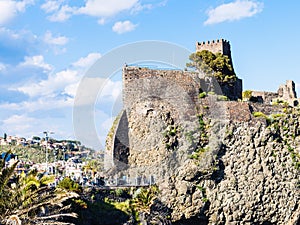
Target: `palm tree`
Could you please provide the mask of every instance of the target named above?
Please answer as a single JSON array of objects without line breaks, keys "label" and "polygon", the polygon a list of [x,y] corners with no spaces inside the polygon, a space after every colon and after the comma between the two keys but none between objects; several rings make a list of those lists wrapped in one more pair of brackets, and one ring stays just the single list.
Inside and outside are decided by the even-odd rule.
[{"label": "palm tree", "polygon": [[137,191],[138,193],[134,197],[132,201],[132,205],[136,211],[141,212],[148,213],[149,215],[151,207],[154,203],[157,198],[158,193],[158,189],[156,186],[152,186],[147,189],[142,188]]},{"label": "palm tree", "polygon": [[12,166],[8,167],[6,167],[6,161],[8,157],[11,152],[7,152],[3,159],[0,162],[0,210],[1,214],[0,216],[1,220],[4,212],[5,213],[7,211],[7,207],[6,207],[9,202],[7,201],[6,200],[10,198],[10,194],[7,190],[8,183],[14,174],[14,170],[16,167],[18,163],[18,161],[15,162]]},{"label": "palm tree", "polygon": [[60,223],[59,220],[64,217],[76,217],[76,214],[72,213],[67,213],[70,207],[62,204],[69,199],[78,197],[77,193],[70,192],[58,188],[56,189],[48,185],[54,181],[54,177],[46,176],[39,177],[36,171],[32,171],[27,175],[23,173],[17,176],[14,172],[18,162],[16,162],[10,167],[5,167],[5,162],[9,153],[8,152],[0,164],[0,223],[3,224],[70,224],[68,223]]}]

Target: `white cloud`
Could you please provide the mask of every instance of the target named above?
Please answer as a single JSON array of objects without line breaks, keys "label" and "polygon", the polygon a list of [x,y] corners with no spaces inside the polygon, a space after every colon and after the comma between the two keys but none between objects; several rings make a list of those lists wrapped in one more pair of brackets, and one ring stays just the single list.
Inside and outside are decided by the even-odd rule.
[{"label": "white cloud", "polygon": [[49,0],[51,1],[46,1],[45,3],[41,5],[41,9],[43,9],[46,13],[50,13],[56,11],[60,8],[61,4],[61,1],[53,0]]},{"label": "white cloud", "polygon": [[149,10],[153,9],[157,7],[161,7],[165,6],[168,0],[153,0],[153,3],[142,4],[142,0],[85,0],[83,5],[79,6],[72,6],[68,4],[66,0],[56,0],[58,1],[51,0],[47,0],[40,8],[49,14],[48,19],[53,22],[63,22],[67,20],[74,15],[85,15],[94,17],[98,18],[98,24],[102,25],[106,23],[107,19],[123,12],[128,12],[134,14],[144,10]]},{"label": "white cloud", "polygon": [[26,133],[27,133],[30,127],[30,123],[31,124],[35,121],[34,118],[31,118],[24,115],[13,115],[7,118],[8,119],[3,120],[3,124],[2,126],[7,133],[10,134],[21,136],[23,136],[25,132]]},{"label": "white cloud", "polygon": [[53,22],[63,22],[69,19],[73,14],[75,10],[76,9],[69,6],[70,5],[65,4],[65,0],[47,0],[41,7],[41,9],[45,11],[47,14],[51,14],[52,15],[48,16],[48,19]]},{"label": "white cloud", "polygon": [[115,82],[109,79],[104,83],[104,86],[102,90],[100,91],[99,96],[100,100],[102,98],[109,101],[113,102],[121,95],[122,87],[122,82],[120,81],[115,81]]},{"label": "white cloud", "polygon": [[[48,78],[40,81],[30,81],[30,82],[11,89],[12,90],[19,91],[33,98],[42,98],[49,97],[54,98],[58,96],[63,96],[67,95],[69,97],[74,98],[77,90],[78,85],[83,75],[85,70],[91,66],[95,61],[101,57],[101,54],[97,53],[91,53],[87,56],[81,58],[75,62],[71,64],[73,68],[66,69],[53,74],[49,72]],[[43,56],[35,56],[31,57],[26,57],[24,62],[20,66],[33,66],[42,68],[49,71],[52,69],[51,65],[45,63]]]},{"label": "white cloud", "polygon": [[5,46],[6,51],[9,51],[14,52],[14,54],[6,54],[5,57],[5,62],[10,63],[15,62],[13,63],[17,63],[21,61],[26,55],[30,55],[34,52],[37,52],[41,46],[41,38],[36,35],[29,30],[24,29],[20,30],[12,30],[5,27],[1,27],[1,24],[0,26],[0,43],[4,44]]},{"label": "white cloud", "polygon": [[61,36],[53,37],[53,34],[49,31],[47,31],[44,37],[44,42],[48,44],[55,45],[64,45],[68,43],[69,39],[66,37],[65,36]]},{"label": "white cloud", "polygon": [[79,82],[75,83],[74,83],[67,85],[64,89],[64,90],[63,94],[65,94],[73,98],[74,98],[77,92],[78,86],[79,86]]},{"label": "white cloud", "polygon": [[153,9],[154,5],[153,7],[153,4],[144,4],[144,5],[139,2],[137,4],[136,3],[132,9],[131,8],[131,13],[134,14],[135,14],[141,11],[145,10],[149,10]]},{"label": "white cloud", "polygon": [[18,112],[28,112],[45,111],[55,109],[60,109],[73,106],[74,100],[72,97],[66,98],[56,99],[53,97],[42,96],[42,97],[35,100],[32,100],[24,101],[20,103],[4,103],[0,105],[0,108],[4,110]]},{"label": "white cloud", "polygon": [[32,0],[15,1],[9,0],[1,0],[0,3],[0,24],[4,24],[6,23],[16,16],[18,13],[26,11],[25,10],[27,5],[33,4],[34,1]]},{"label": "white cloud", "polygon": [[24,62],[21,63],[20,66],[24,66],[25,67],[29,66],[36,67],[44,69],[44,71],[48,71],[52,70],[52,66],[51,65],[44,62],[44,57],[41,55],[38,55],[30,57],[27,56],[25,57]]},{"label": "white cloud", "polygon": [[78,9],[77,13],[97,17],[110,17],[115,15],[123,11],[131,9],[134,5],[138,3],[138,0],[91,0],[87,0],[84,6]]},{"label": "white cloud", "polygon": [[17,88],[15,89],[26,94],[32,97],[51,96],[55,96],[60,93],[64,91],[65,87],[71,84],[75,83],[79,81],[78,72],[74,70],[70,70],[68,69],[59,72],[53,75],[49,75],[48,79],[47,80],[43,80],[37,83],[35,83],[31,82],[27,84]]},{"label": "white cloud", "polygon": [[48,18],[50,21],[55,22],[63,22],[67,20],[72,16],[74,12],[74,8],[71,7],[67,5],[62,5],[60,9],[50,16]]},{"label": "white cloud", "polygon": [[95,63],[101,56],[101,54],[99,53],[89,53],[87,57],[83,57],[79,59],[79,60],[72,64],[73,66],[78,67],[83,67],[87,68],[93,65],[93,63]]},{"label": "white cloud", "polygon": [[80,85],[76,92],[77,97],[76,98],[75,107],[79,106],[95,104],[95,101],[94,96],[98,96],[98,100],[97,100],[100,105],[103,105],[109,103],[114,103],[116,100],[120,95],[122,91],[122,82],[120,81],[113,81],[110,79],[98,77],[85,77],[80,81]]},{"label": "white cloud", "polygon": [[0,27],[0,35],[2,36],[6,36],[10,38],[11,39],[15,39],[13,40],[19,39],[21,35],[18,33],[14,31],[8,29],[4,27]]},{"label": "white cloud", "polygon": [[223,4],[215,8],[208,11],[208,19],[203,23],[206,25],[221,23],[227,21],[232,21],[239,20],[244,18],[251,17],[258,13],[260,13],[263,9],[263,3],[251,0],[237,0],[237,1],[225,4]]},{"label": "white cloud", "polygon": [[6,65],[2,63],[0,63],[0,72],[5,70],[6,69]]},{"label": "white cloud", "polygon": [[116,22],[112,28],[113,31],[119,34],[121,34],[135,30],[135,29],[137,26],[137,24],[133,24],[131,21],[125,20],[127,21],[120,21]]},{"label": "white cloud", "polygon": [[167,4],[168,0],[162,0],[162,1],[151,3],[142,4],[140,0],[137,4],[133,5],[135,6],[131,9],[131,14],[136,14],[142,11],[147,10],[152,10],[158,7],[163,7]]},{"label": "white cloud", "polygon": [[21,137],[29,138],[33,136],[43,136],[43,131],[48,130],[55,132],[50,136],[57,138],[66,138],[73,137],[73,132],[71,128],[71,121],[67,121],[67,115],[63,115],[62,117],[48,117],[38,118],[34,116],[23,113],[15,114],[10,116],[3,120],[3,122],[0,128],[1,131],[6,133],[10,135],[15,135]]}]

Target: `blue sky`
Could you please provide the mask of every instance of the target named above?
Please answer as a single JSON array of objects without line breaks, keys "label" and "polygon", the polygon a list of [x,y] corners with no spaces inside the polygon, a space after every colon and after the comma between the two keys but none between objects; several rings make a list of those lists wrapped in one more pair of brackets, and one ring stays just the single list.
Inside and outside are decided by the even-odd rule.
[{"label": "blue sky", "polygon": [[[138,41],[155,40],[173,42],[194,52],[196,41],[204,41],[223,38],[231,42],[234,66],[237,74],[244,82],[244,89],[276,91],[279,85],[289,79],[295,80],[299,92],[300,77],[299,60],[300,44],[299,15],[300,2],[295,0],[280,1],[246,0],[195,0],[191,1],[173,0],[81,0],[74,1],[62,0],[54,1],[50,0],[0,0],[0,133],[29,137],[40,134],[45,130],[54,132],[53,138],[74,138],[72,114],[74,100],[79,82],[89,67],[104,54],[121,45]],[[95,125],[102,144],[113,119],[111,109],[120,97],[122,85],[119,72],[112,79],[108,80],[103,99],[100,98],[95,109]]]}]

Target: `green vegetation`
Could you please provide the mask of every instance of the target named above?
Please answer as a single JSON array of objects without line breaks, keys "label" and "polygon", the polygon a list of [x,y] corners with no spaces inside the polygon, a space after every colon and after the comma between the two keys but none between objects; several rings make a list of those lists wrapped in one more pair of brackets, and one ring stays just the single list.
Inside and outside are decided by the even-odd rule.
[{"label": "green vegetation", "polygon": [[77,197],[77,194],[63,190],[59,188],[55,189],[49,187],[49,184],[53,182],[54,178],[50,176],[40,176],[36,171],[32,171],[28,174],[23,173],[19,175],[15,174],[14,170],[19,162],[16,162],[9,167],[5,167],[5,158],[12,152],[8,152],[5,157],[0,163],[0,223],[3,224],[14,223],[13,221],[24,224],[32,223],[51,224],[57,223],[60,218],[66,217],[73,217],[77,215],[70,213],[66,213],[66,209],[62,203],[71,198]]},{"label": "green vegetation", "polygon": [[176,126],[170,125],[172,126],[168,126],[166,130],[165,136],[173,136],[173,138],[176,134],[178,130],[178,127]]},{"label": "green vegetation", "polygon": [[120,119],[123,112],[122,110],[114,120],[112,125],[108,133],[107,138],[108,136],[111,140],[113,138],[114,134]]},{"label": "green vegetation", "polygon": [[201,99],[201,98],[205,98],[207,95],[207,93],[206,92],[202,92],[197,96]]},{"label": "green vegetation", "polygon": [[80,185],[68,177],[65,177],[63,180],[58,183],[58,187],[65,190],[74,192],[78,193],[82,192],[82,189]]},{"label": "green vegetation", "polygon": [[155,203],[154,202],[157,198],[158,193],[158,189],[157,186],[151,186],[150,188],[146,189],[143,188],[139,189],[137,194],[133,197],[132,204],[134,211],[150,213],[151,206]]},{"label": "green vegetation", "polygon": [[206,125],[203,118],[203,114],[199,114],[197,115],[198,119],[198,123],[199,127],[198,128],[200,132],[204,132],[205,130]]},{"label": "green vegetation", "polygon": [[90,177],[94,177],[95,173],[100,172],[98,171],[103,171],[104,169],[104,164],[103,159],[90,159],[85,162],[87,163],[83,168],[83,169],[86,175]]},{"label": "green vegetation", "polygon": [[[18,155],[18,157],[23,160],[21,161],[28,162],[41,163],[45,162],[46,155],[46,151],[45,147],[40,145],[39,143],[27,145],[23,146],[24,145],[18,145],[15,143],[13,143],[9,145],[4,145],[0,146],[0,153],[11,151],[14,154]],[[51,163],[55,161],[56,160],[63,160],[64,158],[64,153],[65,153],[63,149],[54,149],[52,150],[48,149],[48,162]],[[74,145],[70,142],[79,143],[78,141],[69,141],[65,149],[66,153],[70,152],[71,151],[84,151],[89,150],[91,156],[94,152],[94,150],[81,146],[80,149],[74,149]],[[50,142],[49,140],[49,143],[56,143],[63,142],[60,140],[53,140]],[[39,137],[34,137],[37,138]]]},{"label": "green vegetation", "polygon": [[189,158],[193,159],[198,160],[200,159],[202,154],[208,150],[210,149],[207,147],[205,148],[199,148],[192,153],[189,157]]},{"label": "green vegetation", "polygon": [[[79,218],[77,221],[77,224],[99,224],[99,218],[103,218],[100,224],[106,224],[105,221],[114,222],[114,224],[123,224],[129,220],[130,220],[131,224],[139,224],[140,220],[140,215],[143,214],[150,215],[153,210],[153,205],[157,203],[158,197],[159,192],[157,186],[152,186],[147,188],[129,189],[121,189],[111,190],[106,192],[102,191],[102,196],[99,198],[96,197],[94,201],[86,201],[86,207],[84,208],[77,207]],[[159,211],[159,214],[155,215],[161,217],[161,211]],[[96,192],[95,195],[100,196]]]},{"label": "green vegetation", "polygon": [[250,90],[245,90],[242,94],[243,101],[244,100],[250,100],[252,96],[252,91]]},{"label": "green vegetation", "polygon": [[174,125],[168,125],[166,129],[163,133],[165,146],[167,150],[175,150],[177,148],[178,144],[178,134],[180,130],[178,126]]},{"label": "green vegetation", "polygon": [[[267,118],[268,123],[269,127],[274,135],[276,141],[284,145],[288,151],[292,160],[294,167],[298,170],[300,170],[300,155],[292,146],[296,145],[295,140],[298,135],[299,135],[295,125],[298,123],[295,123],[295,118],[299,118],[300,113],[298,108],[285,107],[284,113],[273,114],[268,117]],[[274,151],[272,153],[272,157],[276,157],[276,155]]]},{"label": "green vegetation", "polygon": [[227,96],[222,95],[218,95],[217,98],[218,101],[228,101],[229,100]]},{"label": "green vegetation", "polygon": [[232,63],[228,57],[228,56],[218,53],[215,54],[209,51],[205,50],[191,54],[189,58],[191,62],[187,63],[187,67],[197,69],[205,73],[206,75],[215,77],[219,82],[227,83],[234,82],[235,82],[237,78],[232,66]]},{"label": "green vegetation", "polygon": [[[197,115],[198,121],[198,127],[196,131],[192,132],[192,131],[185,133],[185,136],[187,140],[191,143],[193,148],[195,147],[195,149],[193,149],[193,151],[189,156],[190,159],[200,160],[203,153],[210,149],[207,147],[208,141],[208,134],[207,130],[209,126],[205,123],[203,114],[199,114]],[[195,134],[193,133],[198,133],[199,135],[199,139],[197,140],[196,141],[193,135]],[[194,146],[196,143],[196,147]],[[195,162],[196,164],[198,163],[196,162]]]},{"label": "green vegetation", "polygon": [[280,118],[285,116],[285,114],[281,113],[277,114],[272,114],[271,117],[275,119]]},{"label": "green vegetation", "polygon": [[300,170],[300,154],[296,152],[294,148],[293,149],[289,143],[286,143],[288,150],[292,159],[294,165],[297,170]]},{"label": "green vegetation", "polygon": [[272,101],[272,105],[282,105],[280,106],[288,107],[289,105],[289,103],[281,99],[277,99],[274,101]]},{"label": "green vegetation", "polygon": [[275,119],[271,116],[268,116],[261,112],[253,112],[252,114],[253,116],[258,118],[262,118],[266,119],[267,124],[268,126],[272,124],[274,120]]},{"label": "green vegetation", "polygon": [[[46,155],[45,148],[44,148],[41,146],[37,145],[27,146],[8,145],[6,146],[1,146],[1,152],[6,152],[10,151],[17,155],[19,155],[17,156],[23,160],[23,161],[28,162],[33,161],[31,162],[40,163],[45,162]],[[53,162],[54,160],[54,155],[52,154],[48,154],[48,158],[49,162]]]},{"label": "green vegetation", "polygon": [[71,221],[76,224],[85,225],[111,224],[112,220],[116,224],[123,224],[127,222],[130,218],[131,213],[126,213],[130,208],[126,205],[128,201],[124,202],[111,201],[110,199],[106,198],[102,201],[98,200],[96,201],[84,200],[80,200],[80,204],[75,204],[75,201],[72,205],[72,209],[73,207],[78,215],[78,219]]},{"label": "green vegetation", "polygon": [[201,191],[202,195],[202,201],[205,203],[209,201],[207,197],[206,190],[204,187],[198,185],[196,186],[198,190],[199,189]]},{"label": "green vegetation", "polygon": [[268,118],[264,113],[260,112],[254,112],[252,113],[254,117],[261,117],[267,119]]}]

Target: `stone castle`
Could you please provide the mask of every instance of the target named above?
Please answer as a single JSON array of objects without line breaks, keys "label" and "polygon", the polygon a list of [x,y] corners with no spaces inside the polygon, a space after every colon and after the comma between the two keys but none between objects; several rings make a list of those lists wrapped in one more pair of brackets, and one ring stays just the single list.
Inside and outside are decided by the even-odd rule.
[{"label": "stone castle", "polygon": [[[207,77],[208,78],[199,77],[199,73],[190,71],[149,69],[140,67],[126,66],[123,69],[123,110],[120,115],[116,126],[107,144],[106,159],[106,169],[112,168],[118,164],[122,164],[121,168],[131,165],[130,159],[135,151],[133,147],[137,143],[142,144],[141,140],[137,141],[132,132],[130,121],[137,118],[141,112],[147,114],[150,112],[155,112],[156,103],[160,102],[172,112],[177,115],[175,119],[192,119],[197,113],[197,109],[201,103],[198,97],[200,89],[209,92],[213,92],[217,95],[225,96],[232,101],[225,102],[221,102],[225,111],[221,114],[229,119],[245,120],[251,118],[251,108],[260,109],[265,112],[266,105],[270,105],[274,102],[279,101],[283,101],[292,106],[297,106],[299,101],[295,91],[295,83],[289,80],[285,85],[281,85],[277,92],[252,91],[250,102],[237,102],[242,99],[242,80],[238,79],[233,83],[229,84],[225,83],[220,83]],[[229,41],[222,39],[196,43],[196,51],[208,50],[214,53],[220,53],[228,56],[231,60],[231,47]],[[140,105],[144,105],[141,110],[136,107]],[[183,118],[178,117],[181,111]]]},{"label": "stone castle", "polygon": [[[286,113],[286,111],[300,111],[297,107],[299,100],[296,95],[294,81],[289,81],[279,87],[278,92],[247,91],[248,95],[243,99],[242,79],[238,79],[231,83],[219,83],[211,77],[203,77],[200,72],[181,70],[155,70],[141,67],[125,66],[123,70],[123,109],[111,128],[106,141],[105,167],[114,185],[150,185],[155,183],[160,191],[159,200],[170,214],[168,218],[177,224],[284,224],[297,225],[300,220],[299,196],[300,140],[300,114]],[[226,54],[231,60],[231,53],[229,41],[221,40],[195,44],[197,51],[207,50]]]}]

